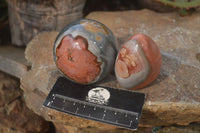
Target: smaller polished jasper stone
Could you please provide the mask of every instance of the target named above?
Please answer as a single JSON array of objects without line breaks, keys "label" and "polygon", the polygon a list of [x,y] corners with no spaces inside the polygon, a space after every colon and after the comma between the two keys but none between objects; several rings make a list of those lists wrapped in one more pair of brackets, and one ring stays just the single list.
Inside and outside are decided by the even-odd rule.
[{"label": "smaller polished jasper stone", "polygon": [[153,82],[157,77],[160,71],[161,65],[161,54],[159,49],[155,42],[149,37],[143,34],[137,34],[133,36],[128,40],[128,41],[123,44],[119,52],[116,60],[115,69],[116,76],[119,83],[122,87],[129,89],[138,89],[146,86]]}]

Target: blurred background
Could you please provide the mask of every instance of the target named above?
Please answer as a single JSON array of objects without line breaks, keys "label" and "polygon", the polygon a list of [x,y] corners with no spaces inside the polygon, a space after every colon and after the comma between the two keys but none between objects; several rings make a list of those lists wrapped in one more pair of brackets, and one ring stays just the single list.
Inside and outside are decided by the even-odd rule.
[{"label": "blurred background", "polygon": [[64,1],[58,0],[6,0],[0,0],[0,33],[1,37],[0,40],[0,44],[13,44],[19,46],[25,46],[28,41],[34,36],[40,32],[45,31],[50,31],[55,30],[60,31],[64,26],[68,24],[68,23],[86,16],[91,12],[96,11],[115,11],[134,10],[138,10],[146,8],[159,12],[170,12],[176,10],[176,9],[166,5],[150,0],[108,0],[62,0]]}]

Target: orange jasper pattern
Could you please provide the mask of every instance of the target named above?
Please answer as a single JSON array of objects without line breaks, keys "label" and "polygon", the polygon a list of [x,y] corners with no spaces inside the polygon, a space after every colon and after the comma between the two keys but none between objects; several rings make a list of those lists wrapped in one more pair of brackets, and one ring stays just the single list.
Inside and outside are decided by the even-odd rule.
[{"label": "orange jasper pattern", "polygon": [[133,36],[123,45],[118,54],[118,56],[116,60],[115,69],[117,79],[121,86],[128,89],[136,89],[141,88],[146,86],[152,82],[156,79],[160,71],[161,65],[161,56],[160,51],[155,42],[149,37],[143,34],[138,34],[134,36]]},{"label": "orange jasper pattern", "polygon": [[97,57],[91,52],[88,49],[88,44],[87,40],[83,37],[82,36],[78,36],[74,38],[70,35],[66,35],[68,36],[63,37],[62,41],[56,49],[56,58],[57,56],[56,64],[57,66],[65,75],[66,76],[75,81],[79,83],[86,84],[96,80],[97,76],[98,77],[101,70],[101,63],[97,61]]},{"label": "orange jasper pattern", "polygon": [[64,27],[58,35],[55,41],[53,51],[54,60],[58,68],[63,73],[66,78],[78,83],[83,84],[90,84],[95,83],[101,80],[106,77],[106,75],[112,71],[114,67],[114,63],[116,58],[117,52],[118,47],[117,46],[116,40],[113,34],[106,26],[101,23],[94,20],[86,19],[80,19],[82,20],[75,21],[71,23]]},{"label": "orange jasper pattern", "polygon": [[84,20],[79,23],[82,24],[85,29],[86,30],[92,33],[102,33],[106,35],[110,34],[109,33],[109,32],[106,27],[103,26],[103,25],[93,21]]},{"label": "orange jasper pattern", "polygon": [[143,69],[143,67],[139,59],[138,59],[136,54],[130,50],[129,51],[128,47],[122,47],[119,54],[116,66],[116,70],[120,77],[124,78],[128,78],[131,74],[139,72]]}]

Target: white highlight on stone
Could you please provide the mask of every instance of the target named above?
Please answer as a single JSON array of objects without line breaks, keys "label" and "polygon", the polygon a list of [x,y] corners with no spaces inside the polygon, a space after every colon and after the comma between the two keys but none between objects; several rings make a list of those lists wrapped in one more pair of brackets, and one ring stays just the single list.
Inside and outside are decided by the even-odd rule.
[{"label": "white highlight on stone", "polygon": [[80,50],[82,48],[80,47],[78,42],[74,42],[76,43],[73,43],[73,48],[76,48]]}]

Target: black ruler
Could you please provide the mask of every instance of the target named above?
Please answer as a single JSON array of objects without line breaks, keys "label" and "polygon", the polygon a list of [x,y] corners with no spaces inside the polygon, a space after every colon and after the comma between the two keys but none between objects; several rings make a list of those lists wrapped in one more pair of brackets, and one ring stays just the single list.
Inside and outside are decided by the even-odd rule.
[{"label": "black ruler", "polygon": [[59,77],[56,82],[53,88],[47,97],[43,105],[50,108],[72,115],[78,116],[79,117],[97,121],[133,130],[137,129],[139,122],[145,98],[145,94],[137,92],[113,88],[94,85],[82,85],[74,83],[63,77]]}]

